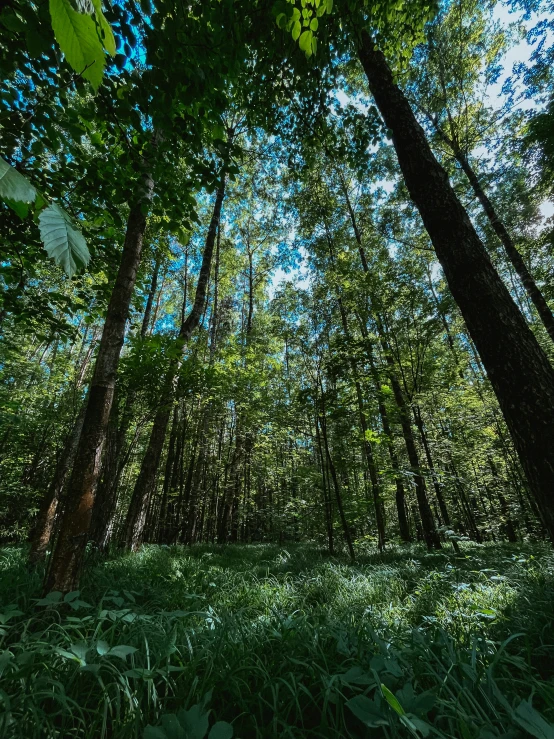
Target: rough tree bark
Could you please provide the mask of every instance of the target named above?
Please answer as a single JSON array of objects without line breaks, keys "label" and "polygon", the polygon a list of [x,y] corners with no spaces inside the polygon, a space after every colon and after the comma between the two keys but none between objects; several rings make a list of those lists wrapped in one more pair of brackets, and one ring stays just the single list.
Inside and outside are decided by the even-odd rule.
[{"label": "rough tree bark", "polygon": [[362,31],[358,53],[375,101],[391,134],[406,185],[429,234],[452,294],[458,305],[480,356],[498,400],[546,528],[554,541],[554,370],[495,269],[466,212],[453,191],[446,173],[434,156],[406,98],[394,81],[384,56],[377,48],[366,31]]},{"label": "rough tree bark", "polygon": [[55,469],[54,476],[46,494],[41,503],[32,535],[29,557],[31,563],[36,563],[44,559],[51,538],[59,502],[72,465],[74,460],[84,421],[87,404],[87,397],[82,404],[71,430],[66,439]]},{"label": "rough tree bark", "polygon": [[101,459],[114,393],[116,377],[130,303],[138,270],[147,220],[146,212],[153,196],[154,183],[145,166],[136,197],[128,217],[126,235],[119,269],[109,303],[91,384],[84,422],[68,487],[67,506],[45,581],[45,591],[55,590],[65,592],[77,589],[91,518],[100,469]]},{"label": "rough tree bark", "polygon": [[504,223],[498,214],[482,185],[477,174],[470,163],[469,158],[460,145],[454,131],[449,136],[441,129],[433,115],[427,114],[439,136],[447,145],[466,176],[489,221],[493,230],[501,242],[508,258],[518,275],[544,326],[550,337],[554,342],[554,316],[542,292],[535,281],[516,246]]}]

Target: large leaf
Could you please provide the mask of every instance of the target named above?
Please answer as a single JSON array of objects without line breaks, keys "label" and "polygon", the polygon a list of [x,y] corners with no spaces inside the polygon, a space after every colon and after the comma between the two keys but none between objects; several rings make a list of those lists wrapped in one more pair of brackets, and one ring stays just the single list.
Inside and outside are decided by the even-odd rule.
[{"label": "large leaf", "polygon": [[102,80],[105,61],[103,47],[98,35],[95,22],[90,15],[80,13],[73,9],[69,0],[49,0],[49,4],[53,30],[57,41],[69,64],[80,75],[91,82],[96,91]]},{"label": "large leaf", "polygon": [[126,645],[116,645],[107,652],[107,656],[116,656],[122,659],[126,659],[127,655],[134,654],[137,650],[137,648]]},{"label": "large leaf", "polygon": [[212,727],[209,733],[208,739],[232,739],[233,735],[233,729],[232,725],[224,721],[217,721]]},{"label": "large leaf", "polygon": [[17,203],[33,203],[38,195],[36,189],[27,178],[6,162],[4,159],[0,158],[0,198],[7,201],[13,201]]},{"label": "large leaf", "polygon": [[102,34],[104,47],[112,57],[116,55],[116,42],[111,27],[107,21],[102,11],[102,7],[101,0],[92,0],[97,21],[100,27]]},{"label": "large leaf", "polygon": [[382,726],[387,726],[389,722],[387,718],[384,714],[381,708],[376,702],[363,695],[358,695],[346,702],[346,705],[358,719],[360,719],[367,727],[374,728]]},{"label": "large leaf", "polygon": [[39,217],[39,229],[44,246],[49,256],[59,264],[70,277],[78,270],[84,268],[88,263],[90,256],[84,237],[64,210],[55,202],[42,211]]},{"label": "large leaf", "polygon": [[186,739],[203,739],[208,731],[209,719],[208,720],[209,712],[205,710],[202,704],[197,704],[192,706],[189,710],[181,710],[177,715],[179,721],[185,732]]},{"label": "large leaf", "polygon": [[167,736],[164,730],[160,727],[156,727],[149,725],[147,725],[144,730],[143,735],[143,739],[167,739]]},{"label": "large leaf", "polygon": [[524,728],[530,735],[539,739],[554,739],[554,726],[546,721],[539,712],[534,709],[530,702],[523,699],[515,711],[514,717],[518,724]]}]

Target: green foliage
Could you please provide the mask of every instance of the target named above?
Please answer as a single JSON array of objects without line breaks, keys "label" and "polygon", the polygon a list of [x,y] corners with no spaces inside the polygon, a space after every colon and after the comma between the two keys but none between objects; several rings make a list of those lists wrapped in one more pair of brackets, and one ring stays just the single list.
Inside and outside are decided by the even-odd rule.
[{"label": "green foliage", "polygon": [[39,227],[44,246],[48,254],[58,264],[63,267],[64,271],[71,277],[75,272],[87,266],[90,256],[84,238],[79,230],[75,226],[65,211],[56,203],[52,203],[39,214]]},{"label": "green foliage", "polygon": [[331,14],[333,7],[333,0],[302,0],[298,3],[294,0],[281,0],[273,6],[273,13],[278,27],[290,32],[294,41],[298,41],[299,47],[305,54],[307,59],[317,52],[317,39],[316,34],[319,24],[319,19],[326,14]]},{"label": "green foliage", "polygon": [[100,0],[93,0],[93,15],[86,12],[79,12],[72,7],[70,0],[49,0],[49,5],[53,29],[57,41],[68,62],[77,74],[88,80],[96,92],[102,81],[105,63],[104,48],[114,57],[116,50],[116,46],[112,31],[102,12]]},{"label": "green foliage", "polygon": [[210,692],[203,699],[201,703],[193,705],[190,709],[180,711],[176,714],[164,714],[161,719],[161,725],[157,727],[147,726],[144,731],[143,739],[204,739],[207,735],[207,739],[233,739],[233,726],[226,722],[218,721],[209,729],[209,717],[210,711],[206,709],[206,705],[212,697]]},{"label": "green foliage", "polygon": [[552,553],[547,546],[480,546],[464,544],[460,555],[426,554],[420,547],[399,548],[385,556],[362,555],[357,566],[307,547],[247,546],[144,547],[137,554],[117,553],[103,561],[91,561],[81,592],[38,599],[40,572],[29,573],[22,550],[3,549],[0,573],[1,612],[2,734],[9,739],[70,736],[75,737],[151,738],[252,736],[267,739],[284,736],[365,737],[369,728],[375,737],[479,736],[551,737],[554,706],[552,691],[551,603],[554,592]]},{"label": "green foliage", "polygon": [[0,158],[0,197],[4,200],[27,204],[34,202],[37,196],[37,191],[27,178],[6,162]]},{"label": "green foliage", "polygon": [[66,212],[56,203],[47,204],[46,200],[36,189],[27,178],[0,158],[0,197],[5,200],[20,218],[26,218],[29,212],[29,204],[34,204],[34,209],[38,217],[40,232],[45,249],[48,254],[57,264],[61,266],[69,277],[73,276],[77,271],[86,267],[90,259],[90,255],[83,235]]}]

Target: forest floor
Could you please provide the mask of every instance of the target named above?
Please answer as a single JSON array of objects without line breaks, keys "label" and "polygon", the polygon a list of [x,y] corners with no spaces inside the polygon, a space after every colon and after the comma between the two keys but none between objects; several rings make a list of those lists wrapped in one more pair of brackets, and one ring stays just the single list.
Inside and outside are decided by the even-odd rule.
[{"label": "forest floor", "polygon": [[481,739],[554,738],[554,553],[542,544],[488,545],[463,544],[460,556],[451,551],[428,554],[419,546],[393,548],[387,554],[361,556],[355,565],[306,545],[267,545],[171,547],[147,546],[135,554],[117,553],[103,560],[90,557],[80,593],[40,599],[41,572],[28,569],[23,548],[3,548],[0,555],[0,737],[99,737],[163,739],[306,737],[457,737]]}]

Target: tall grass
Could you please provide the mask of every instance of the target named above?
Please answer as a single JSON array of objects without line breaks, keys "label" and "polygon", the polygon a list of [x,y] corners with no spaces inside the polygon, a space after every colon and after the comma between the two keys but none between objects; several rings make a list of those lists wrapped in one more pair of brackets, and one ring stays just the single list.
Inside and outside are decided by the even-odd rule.
[{"label": "tall grass", "polygon": [[483,546],[464,544],[462,554],[428,554],[416,546],[399,548],[381,556],[367,554],[354,565],[306,546],[146,547],[136,554],[116,554],[105,560],[90,559],[80,593],[40,599],[41,573],[28,570],[23,549],[11,548],[0,551],[0,737],[58,737],[202,739],[211,729],[210,739],[284,737],[384,737],[425,736],[476,738],[554,737],[554,648],[553,644],[554,558],[550,549],[543,545]]}]

